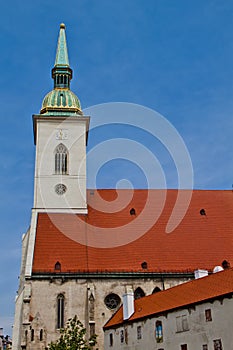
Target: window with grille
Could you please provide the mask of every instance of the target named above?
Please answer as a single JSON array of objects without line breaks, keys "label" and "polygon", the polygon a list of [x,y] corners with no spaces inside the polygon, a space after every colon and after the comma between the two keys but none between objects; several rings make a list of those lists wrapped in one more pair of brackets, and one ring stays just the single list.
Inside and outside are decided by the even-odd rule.
[{"label": "window with grille", "polygon": [[68,150],[62,143],[58,145],[55,150],[55,174],[67,174],[68,172]]}]

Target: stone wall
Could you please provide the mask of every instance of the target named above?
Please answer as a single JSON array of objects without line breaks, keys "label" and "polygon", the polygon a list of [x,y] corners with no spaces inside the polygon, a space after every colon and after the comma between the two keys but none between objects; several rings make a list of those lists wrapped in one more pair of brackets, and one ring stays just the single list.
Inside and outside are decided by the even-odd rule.
[{"label": "stone wall", "polygon": [[[167,288],[176,284],[184,282],[186,278],[171,278],[164,280],[160,278],[100,278],[89,279],[71,278],[54,278],[52,277],[45,279],[28,279],[25,283],[23,290],[23,295],[19,296],[19,302],[22,306],[18,319],[21,323],[19,327],[21,336],[21,340],[19,343],[19,350],[23,344],[25,350],[44,349],[46,345],[55,340],[59,337],[59,329],[57,329],[57,299],[59,295],[64,296],[64,323],[76,314],[87,330],[87,335],[94,331],[98,336],[98,350],[103,349],[104,336],[102,327],[117,309],[121,303],[122,297],[128,286],[132,287],[134,291],[139,287],[143,290],[146,295],[151,294],[155,288],[163,289],[163,285]],[[105,298],[113,293],[119,296],[120,304],[115,308],[111,308],[111,299],[108,307],[105,303]]]}]

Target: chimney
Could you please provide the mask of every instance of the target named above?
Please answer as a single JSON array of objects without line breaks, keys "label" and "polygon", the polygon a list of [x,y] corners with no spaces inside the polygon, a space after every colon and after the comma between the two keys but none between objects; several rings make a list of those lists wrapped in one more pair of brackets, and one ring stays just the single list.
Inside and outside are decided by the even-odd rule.
[{"label": "chimney", "polygon": [[123,296],[123,318],[124,320],[128,320],[134,312],[134,294],[132,289],[130,288],[126,288],[126,292]]},{"label": "chimney", "polygon": [[195,270],[194,273],[195,279],[197,279],[208,276],[208,272],[207,270],[197,269],[199,270]]}]

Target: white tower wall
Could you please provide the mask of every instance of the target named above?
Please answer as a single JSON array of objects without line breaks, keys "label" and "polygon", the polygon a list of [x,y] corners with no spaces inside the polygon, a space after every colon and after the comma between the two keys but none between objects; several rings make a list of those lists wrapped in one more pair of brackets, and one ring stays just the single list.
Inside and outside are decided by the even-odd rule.
[{"label": "white tower wall", "polygon": [[[47,117],[35,116],[36,140],[36,159],[35,172],[34,195],[34,209],[59,212],[73,211],[79,213],[87,213],[86,192],[86,137],[89,121],[89,117]],[[68,149],[67,164],[67,174],[55,174],[55,151],[57,146],[62,143]],[[65,185],[66,189],[65,194],[56,194],[55,187],[59,184]]]}]

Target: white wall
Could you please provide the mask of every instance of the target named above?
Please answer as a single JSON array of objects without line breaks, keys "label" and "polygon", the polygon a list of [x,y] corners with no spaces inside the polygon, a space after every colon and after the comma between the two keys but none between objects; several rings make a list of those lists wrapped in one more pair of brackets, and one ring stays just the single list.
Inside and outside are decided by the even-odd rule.
[{"label": "white wall", "polygon": [[[54,117],[54,119],[38,118],[36,122],[36,158],[34,192],[34,208],[45,208],[49,209],[54,208],[70,208],[77,209],[82,208],[87,209],[86,198],[86,135],[87,123],[89,119],[84,117],[68,118],[62,121]],[[55,175],[55,149],[60,143],[64,144],[68,150],[69,154],[68,159],[68,174],[64,175]],[[58,195],[55,191],[55,185],[60,183],[65,184],[67,188],[67,192],[63,195]],[[61,129],[64,136],[60,140],[57,136]]]},{"label": "white wall", "polygon": [[[105,350],[133,349],[137,350],[142,349],[150,350],[155,349],[176,350],[180,350],[182,344],[188,344],[188,350],[193,350],[202,349],[203,345],[207,344],[209,350],[214,350],[213,340],[220,339],[222,340],[222,345],[224,350],[228,350],[232,349],[233,339],[232,325],[233,323],[233,299],[224,299],[224,302],[217,300],[212,303],[204,303],[193,308],[185,309],[169,313],[167,317],[163,316],[145,320],[131,324],[125,324],[125,326],[119,327],[116,329],[105,331]],[[190,330],[181,332],[177,332],[176,317],[181,316],[186,314]],[[155,337],[155,322],[158,320],[162,321],[163,327],[163,342],[157,344]],[[120,342],[120,331],[127,329],[128,335],[128,344]],[[205,309],[211,309],[212,315],[212,321],[206,323],[205,314]],[[137,340],[137,326],[142,326],[142,339]],[[113,333],[113,346],[109,346],[109,334]]]}]

